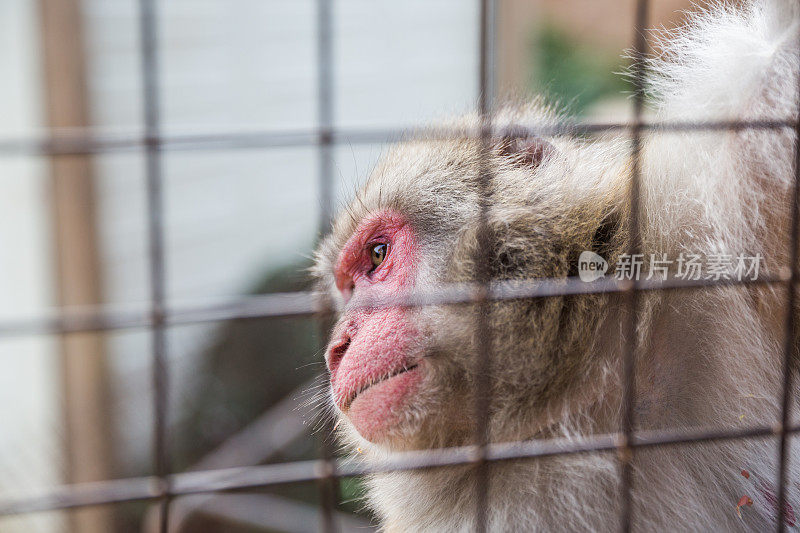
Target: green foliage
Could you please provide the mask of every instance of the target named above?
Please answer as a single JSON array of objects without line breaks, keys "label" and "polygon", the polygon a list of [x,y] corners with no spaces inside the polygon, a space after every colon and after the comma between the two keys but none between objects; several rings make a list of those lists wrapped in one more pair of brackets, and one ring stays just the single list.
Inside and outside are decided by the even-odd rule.
[{"label": "green foliage", "polygon": [[363,514],[368,517],[372,517],[364,508],[364,503],[363,498],[365,494],[365,488],[364,483],[361,478],[356,477],[354,478],[342,478],[339,483],[340,493],[340,509],[358,514]]},{"label": "green foliage", "polygon": [[533,89],[544,93],[547,97],[564,105],[574,114],[580,115],[592,104],[605,97],[623,94],[632,90],[632,86],[626,77],[618,74],[626,68],[626,62],[614,52],[590,46],[571,37],[565,32],[551,24],[545,24],[537,32],[532,44],[534,61]]},{"label": "green foliage", "polygon": [[[174,436],[175,463],[178,468],[188,467],[314,376],[325,370],[318,352],[321,342],[319,329],[313,318],[275,318],[231,321],[221,325],[203,354],[197,370],[200,384],[197,388],[198,394],[183,400],[186,406],[186,415]],[[249,294],[260,294],[309,290],[309,282],[305,270],[308,264],[294,264],[268,272]]]},{"label": "green foliage", "polygon": [[[313,317],[236,320],[221,324],[204,350],[197,370],[200,383],[195,394],[183,399],[185,415],[173,431],[174,465],[178,471],[187,468],[242,429],[313,377],[326,371],[320,350],[323,343],[321,326]],[[247,293],[254,295],[282,292],[306,291],[311,289],[307,268],[310,263],[302,262],[271,270]],[[322,432],[313,435],[313,417],[309,421],[309,435],[299,439],[286,449],[271,456],[269,462],[286,462],[319,458],[321,439],[327,436]],[[340,480],[340,503],[337,510],[360,515],[368,520],[372,518],[362,503],[363,485],[359,478]],[[260,491],[277,495],[318,506],[319,488],[314,482],[266,487]],[[205,516],[196,516],[187,530],[209,532],[226,531],[248,533],[253,529],[215,521]]]}]

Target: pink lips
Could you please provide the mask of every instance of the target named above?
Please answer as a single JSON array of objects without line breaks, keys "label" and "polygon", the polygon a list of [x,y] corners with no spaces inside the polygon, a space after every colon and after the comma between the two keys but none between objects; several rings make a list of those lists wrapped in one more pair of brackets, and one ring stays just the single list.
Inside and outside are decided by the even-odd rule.
[{"label": "pink lips", "polygon": [[412,368],[376,383],[368,387],[354,397],[347,410],[347,415],[354,426],[363,437],[372,442],[381,442],[392,428],[397,426],[409,404],[415,396],[423,376],[423,371],[419,364]]},{"label": "pink lips", "polygon": [[354,391],[350,397],[345,399],[344,403],[341,407],[343,411],[346,411],[357,397],[371,388],[382,384],[388,381],[399,377],[408,372],[410,372],[418,368],[419,364],[415,364],[408,367],[404,367],[392,372],[387,375],[372,379],[364,383],[358,390]]},{"label": "pink lips", "polygon": [[423,367],[418,346],[418,335],[408,319],[407,311],[398,307],[365,311],[353,317],[353,322],[341,328],[335,335],[328,352],[328,363],[334,402],[348,417],[362,436],[374,442],[380,441],[389,429],[396,424],[412,399],[423,376]]}]

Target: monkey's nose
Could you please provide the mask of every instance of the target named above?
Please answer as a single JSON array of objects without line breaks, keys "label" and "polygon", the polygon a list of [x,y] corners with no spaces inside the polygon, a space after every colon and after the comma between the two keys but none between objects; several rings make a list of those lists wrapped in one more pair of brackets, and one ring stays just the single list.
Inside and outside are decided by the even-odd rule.
[{"label": "monkey's nose", "polygon": [[328,367],[330,372],[333,373],[346,353],[351,343],[351,339],[349,335],[346,335],[329,350],[329,355],[327,359]]}]

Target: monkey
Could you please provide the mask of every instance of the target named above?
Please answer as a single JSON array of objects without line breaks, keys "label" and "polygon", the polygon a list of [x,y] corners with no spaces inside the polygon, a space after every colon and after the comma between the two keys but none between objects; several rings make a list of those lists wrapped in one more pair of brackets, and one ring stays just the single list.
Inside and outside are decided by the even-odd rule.
[{"label": "monkey", "polygon": [[[752,0],[738,4],[714,3],[691,14],[683,26],[654,36],[656,54],[645,59],[655,127],[643,130],[639,160],[633,157],[628,132],[611,132],[592,138],[547,133],[528,136],[491,135],[489,140],[470,134],[483,123],[476,112],[445,124],[462,133],[447,139],[424,132],[412,133],[383,156],[316,250],[313,271],[320,299],[337,313],[326,352],[331,412],[338,418],[336,431],[344,446],[369,465],[405,452],[476,444],[475,409],[479,383],[489,381],[486,437],[491,444],[556,439],[568,442],[622,431],[624,389],[622,360],[628,343],[635,345],[632,396],[635,431],[654,432],[773,427],[780,421],[787,312],[787,283],[740,283],[638,292],[634,310],[625,291],[592,292],[424,305],[375,305],[401,295],[429,294],[440,288],[485,277],[492,283],[579,279],[579,255],[589,251],[613,266],[630,259],[633,244],[641,252],[643,273],[665,257],[673,259],[657,280],[677,276],[687,257],[754,257],[762,275],[787,281],[791,256],[791,208],[794,195],[800,6],[787,0]],[[786,507],[777,509],[778,437],[770,436],[636,447],[631,456],[631,525],[637,531],[762,531],[776,528],[779,511],[793,527],[800,499],[796,446],[790,446]],[[623,506],[620,460],[614,450],[488,462],[486,469],[486,526],[489,531],[607,531],[619,528]],[[472,464],[376,473],[367,477],[366,500],[386,531],[471,531],[477,527],[477,468]],[[526,103],[497,106],[492,115],[492,132],[507,132],[531,123],[552,132],[565,116],[539,98]],[[681,130],[657,124],[740,121],[789,121],[785,126]],[[637,210],[631,204],[635,168],[639,170]],[[475,326],[481,316],[488,328],[484,338]],[[795,385],[790,407],[797,409]]]}]

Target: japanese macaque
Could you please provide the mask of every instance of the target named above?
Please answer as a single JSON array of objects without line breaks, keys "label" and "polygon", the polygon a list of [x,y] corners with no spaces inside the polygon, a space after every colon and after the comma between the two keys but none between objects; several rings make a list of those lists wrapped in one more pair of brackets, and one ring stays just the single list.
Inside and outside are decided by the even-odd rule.
[{"label": "japanese macaque", "polygon": [[[339,313],[326,353],[332,409],[340,419],[337,433],[364,461],[377,461],[403,451],[475,444],[475,393],[480,374],[476,303],[376,307],[375,302],[477,279],[482,255],[492,282],[577,277],[579,254],[589,250],[608,261],[610,278],[631,246],[631,149],[625,133],[578,139],[564,135],[521,139],[493,138],[484,164],[485,144],[466,134],[447,140],[417,135],[393,148],[379,164],[318,249],[315,271],[320,292]],[[787,284],[754,283],[640,293],[635,364],[635,425],[637,430],[743,429],[749,426],[774,427],[780,420]],[[682,131],[668,128],[645,130],[641,161],[639,225],[644,280],[658,260],[667,260],[669,279],[681,275],[680,257],[699,256],[705,261],[701,279],[714,275],[711,258],[756,258],[760,277],[787,277],[796,134],[790,126]],[[488,439],[493,443],[558,438],[567,440],[621,430],[621,363],[628,317],[627,297],[621,292],[491,301],[487,314],[491,360]],[[794,2],[759,0],[733,7],[719,4],[692,15],[684,27],[662,35],[647,69],[655,119],[662,122],[793,121],[797,118],[799,9]],[[637,448],[633,458],[633,527],[640,531],[764,531],[777,525],[778,437],[768,437]],[[492,531],[616,530],[621,510],[619,460],[612,451],[498,462],[489,464],[487,526]],[[369,478],[367,499],[387,531],[470,531],[476,526],[475,465],[376,474]],[[541,103],[497,108],[494,131],[510,131],[519,125],[553,126],[561,116]],[[481,253],[479,179],[482,168],[490,173],[488,218],[492,239],[488,253]],[[797,456],[791,453],[785,518],[792,525],[799,510]],[[479,117],[459,118],[452,126],[473,132]]]}]

